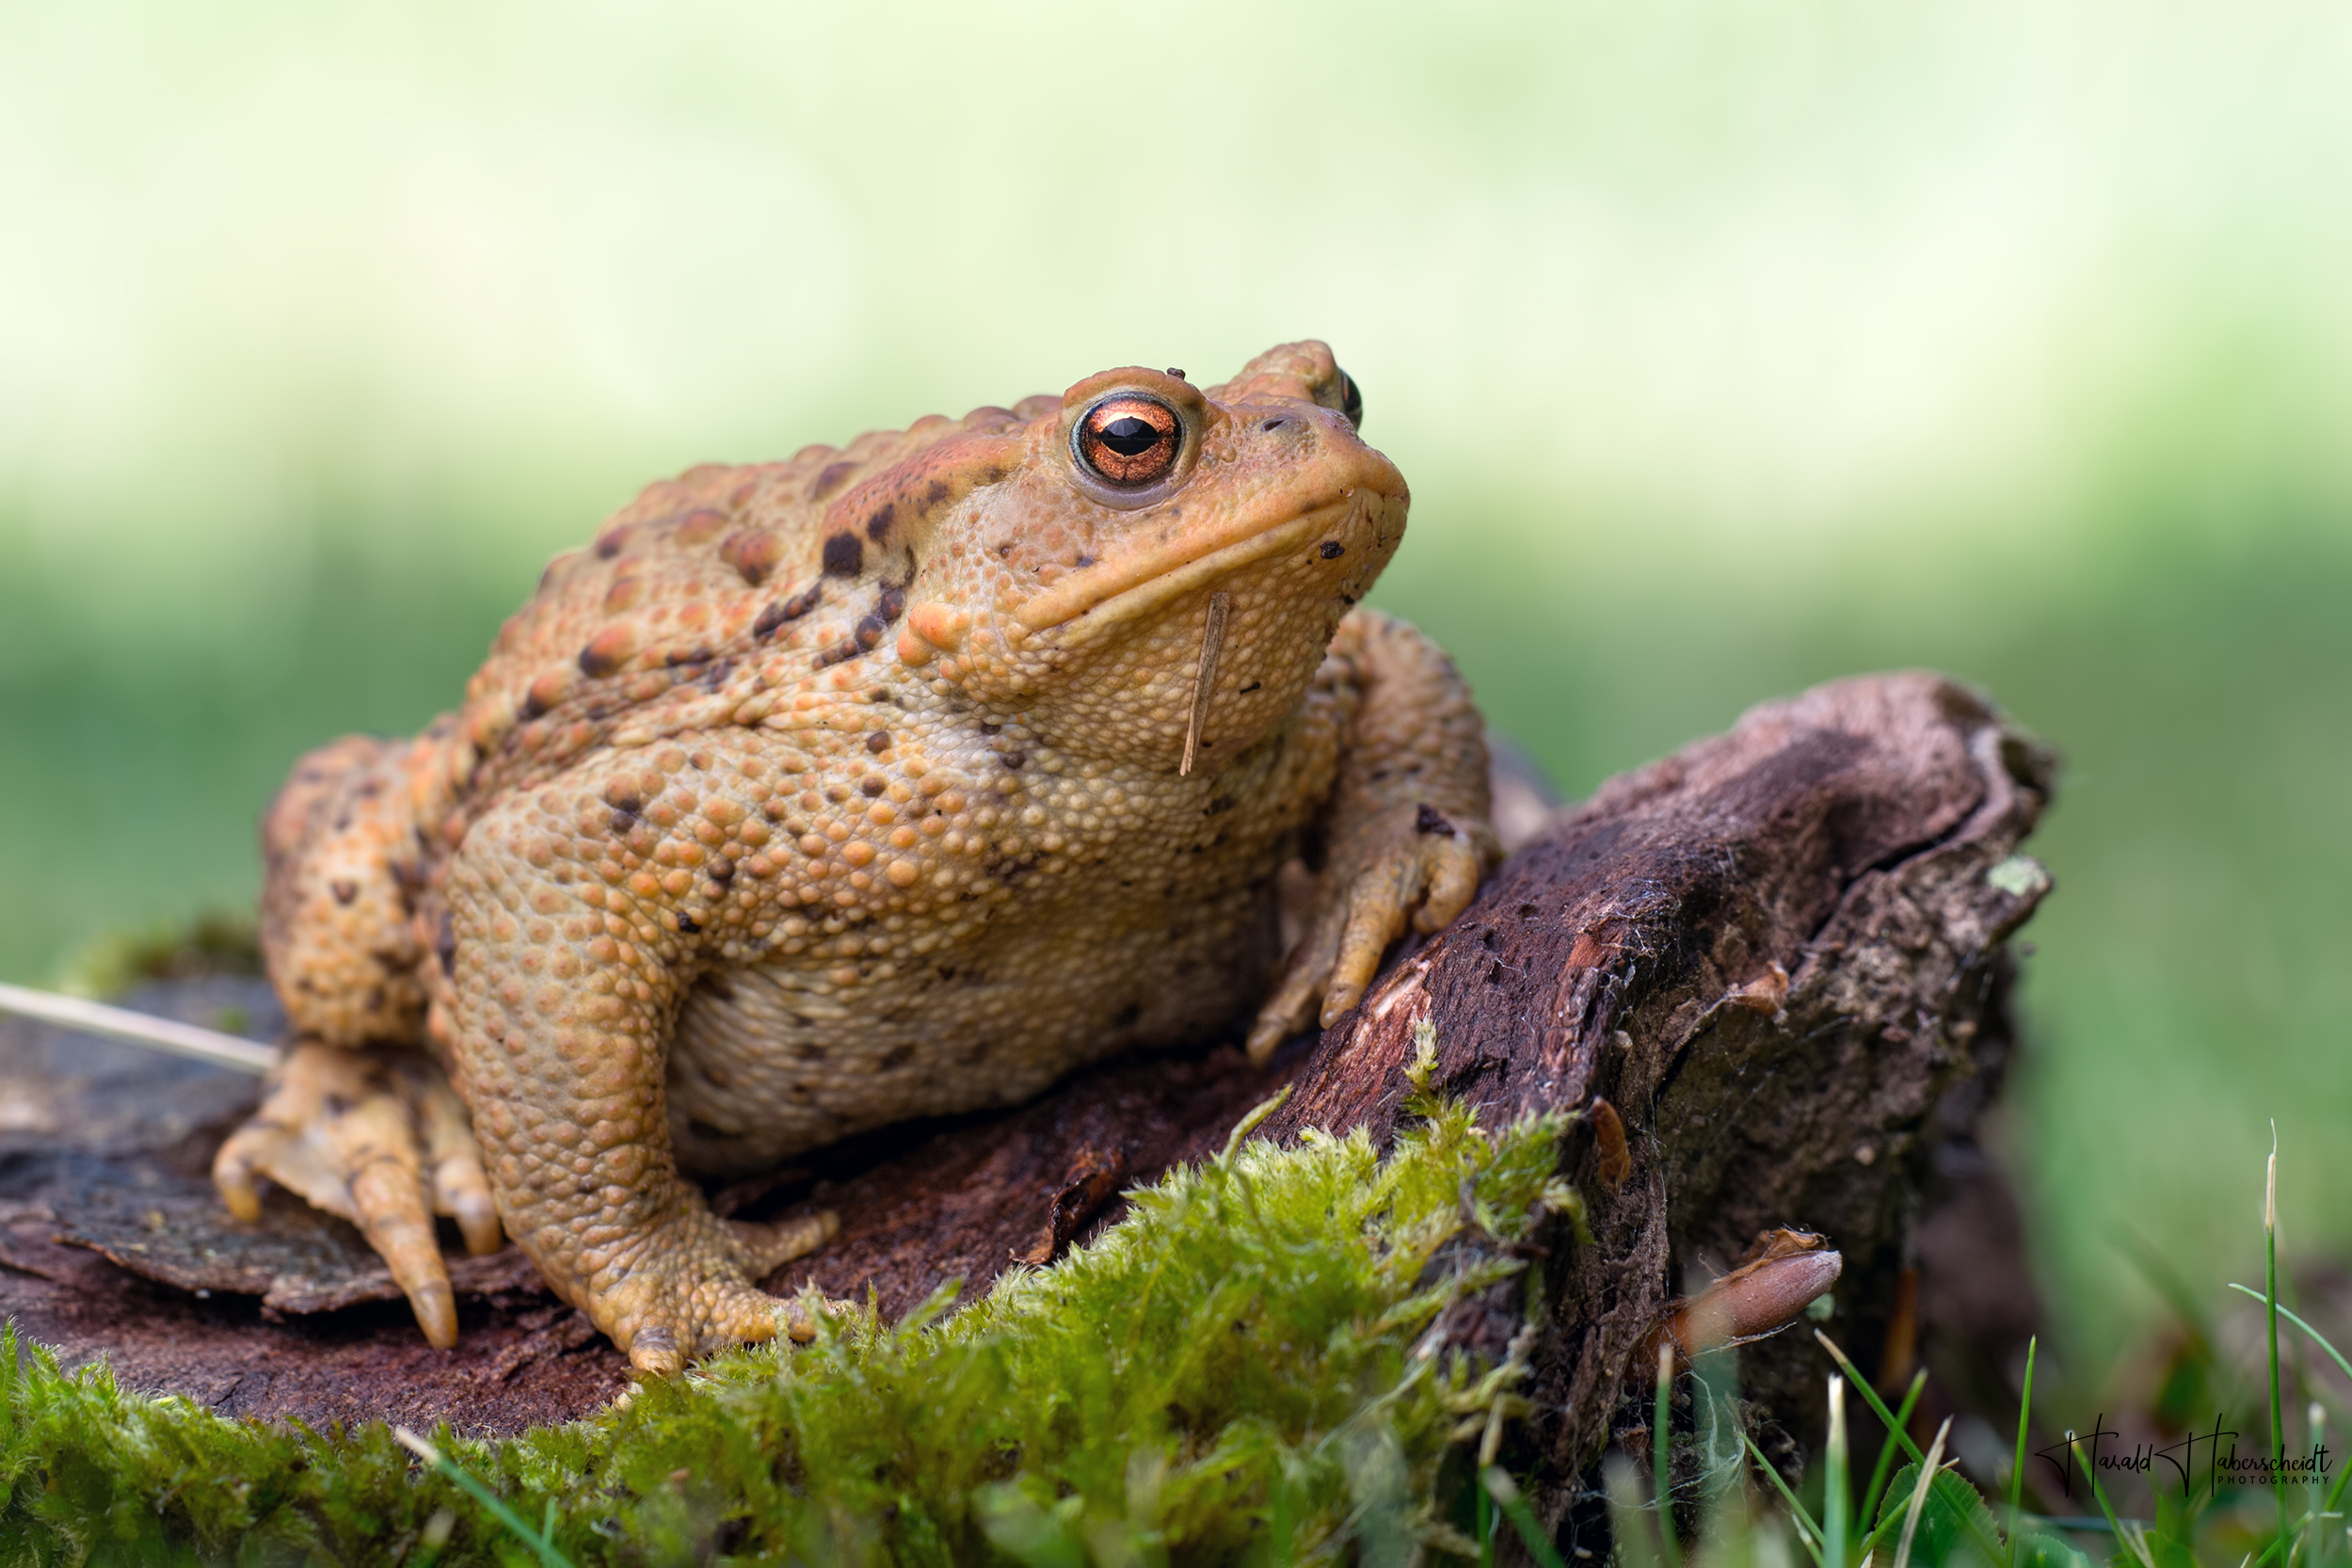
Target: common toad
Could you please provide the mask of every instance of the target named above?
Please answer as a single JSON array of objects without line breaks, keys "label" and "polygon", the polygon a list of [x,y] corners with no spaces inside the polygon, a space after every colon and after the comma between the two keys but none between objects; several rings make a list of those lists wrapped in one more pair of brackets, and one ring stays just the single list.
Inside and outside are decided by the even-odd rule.
[{"label": "common toad", "polygon": [[[555,1288],[650,1371],[802,1323],[750,1282],[829,1234],[830,1217],[767,1228],[718,1220],[681,1174],[734,1175],[881,1124],[1023,1100],[1076,1066],[1127,1049],[1207,1038],[1256,1007],[1251,1054],[1351,1008],[1406,924],[1432,931],[1461,911],[1496,858],[1480,721],[1448,660],[1409,626],[1357,605],[1402,537],[1408,491],[1396,467],[1359,439],[1360,397],[1320,342],[1277,346],[1207,391],[1174,371],[1112,369],[1049,396],[805,450],[781,464],[698,468],[645,490],[581,551],[556,558],[469,684],[463,706],[411,741],[345,738],[304,758],[264,818],[264,955],[296,1032],[259,1112],[220,1149],[215,1177],[232,1209],[251,1216],[264,1176],[357,1222],[394,1271],[432,1343],[454,1343],[456,1324],[431,1215],[452,1214],[476,1251],[510,1233]],[[1316,873],[1314,911],[1287,960],[1276,941],[1277,872],[1299,856]]]}]

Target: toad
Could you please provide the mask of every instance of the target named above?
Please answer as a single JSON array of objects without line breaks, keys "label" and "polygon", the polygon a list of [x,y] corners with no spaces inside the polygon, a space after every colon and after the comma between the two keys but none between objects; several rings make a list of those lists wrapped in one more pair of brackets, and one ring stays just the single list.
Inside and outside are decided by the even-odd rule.
[{"label": "toad", "polygon": [[[1066,391],[746,467],[702,466],[644,490],[581,551],[556,558],[450,712],[412,740],[345,738],[304,758],[264,818],[263,953],[294,1031],[257,1113],[220,1148],[214,1176],[230,1208],[251,1219],[265,1178],[354,1221],[386,1260],[433,1345],[453,1345],[457,1326],[433,1216],[451,1215],[472,1251],[514,1242],[644,1370],[664,1373],[722,1347],[808,1326],[752,1282],[830,1235],[830,1216],[760,1226],[716,1218],[689,1176],[736,1176],[876,1126],[1025,1100],[1077,1066],[1120,1052],[1203,1040],[1248,1016],[1251,1057],[1355,1005],[1393,940],[1459,914],[1496,858],[1481,722],[1449,661],[1416,631],[1359,602],[1401,540],[1409,495],[1397,468],[1360,439],[1361,397],[1323,344],[1280,345],[1205,391],[1176,371],[1111,369]],[[1313,906],[1287,956],[1277,939],[1278,873],[1295,860],[1313,872]]]}]

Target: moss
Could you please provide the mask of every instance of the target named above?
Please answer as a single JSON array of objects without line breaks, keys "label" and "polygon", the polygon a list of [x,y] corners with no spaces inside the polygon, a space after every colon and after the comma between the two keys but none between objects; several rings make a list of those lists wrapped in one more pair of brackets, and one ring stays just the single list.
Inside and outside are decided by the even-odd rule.
[{"label": "moss", "polygon": [[183,921],[164,921],[149,927],[110,932],[85,946],[67,960],[56,978],[57,987],[71,994],[97,999],[113,999],[145,982],[192,979],[221,975],[257,977],[263,973],[256,924],[248,915],[212,911]]},{"label": "moss", "polygon": [[[1489,1135],[1464,1107],[1416,1101],[1422,1114],[1383,1160],[1364,1137],[1308,1136],[1289,1148],[1235,1139],[1219,1158],[1137,1192],[1128,1218],[1054,1267],[1007,1274],[984,1299],[950,1317],[951,1289],[894,1327],[868,1313],[830,1321],[811,1347],[758,1347],[720,1357],[584,1421],[488,1443],[435,1434],[441,1450],[536,1522],[553,1510],[555,1541],[574,1562],[786,1561],[1114,1563],[1320,1560],[1448,1541],[1448,1496],[1468,1472],[1455,1439],[1480,1431],[1522,1369],[1416,1348],[1448,1303],[1514,1274],[1511,1243],[1575,1197],[1554,1180],[1560,1122],[1538,1117]],[[418,1465],[381,1425],[327,1432],[221,1418],[182,1399],[125,1393],[102,1366],[67,1375],[38,1347],[19,1358],[11,1335],[0,1358],[0,1541],[14,1562],[524,1562],[529,1551],[453,1484]]]}]

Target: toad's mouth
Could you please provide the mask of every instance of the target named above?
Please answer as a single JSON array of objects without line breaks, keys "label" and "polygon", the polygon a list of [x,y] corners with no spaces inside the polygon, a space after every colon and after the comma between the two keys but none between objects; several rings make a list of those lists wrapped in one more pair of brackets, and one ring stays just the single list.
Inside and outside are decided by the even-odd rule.
[{"label": "toad's mouth", "polygon": [[1189,536],[1073,574],[1024,602],[1015,614],[1021,627],[1033,635],[1050,634],[1053,647],[1081,647],[1116,629],[1146,619],[1168,603],[1250,565],[1291,551],[1374,514],[1389,504],[1390,497],[1368,488],[1352,488],[1335,501],[1255,530],[1251,519],[1202,537]]}]

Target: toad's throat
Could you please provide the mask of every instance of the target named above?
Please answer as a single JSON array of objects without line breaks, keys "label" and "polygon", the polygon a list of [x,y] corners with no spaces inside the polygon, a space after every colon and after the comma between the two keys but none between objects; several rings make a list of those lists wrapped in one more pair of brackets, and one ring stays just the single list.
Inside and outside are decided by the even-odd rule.
[{"label": "toad's throat", "polygon": [[1167,603],[1256,562],[1289,552],[1344,526],[1365,510],[1384,504],[1384,498],[1369,490],[1352,490],[1334,502],[1261,529],[1233,528],[1207,539],[1184,539],[1070,576],[1023,603],[1015,614],[1023,628],[1033,634],[1050,632],[1052,646],[1075,648],[1116,629],[1148,617]]}]

